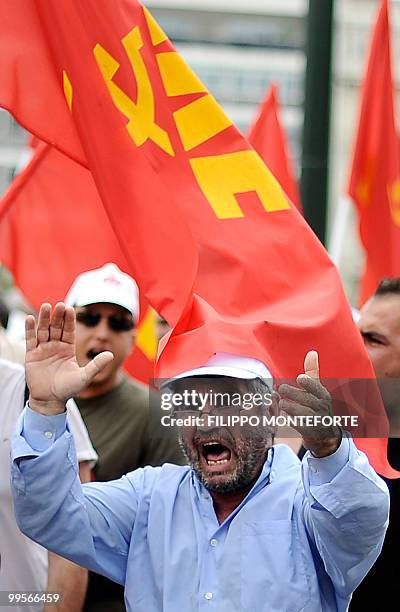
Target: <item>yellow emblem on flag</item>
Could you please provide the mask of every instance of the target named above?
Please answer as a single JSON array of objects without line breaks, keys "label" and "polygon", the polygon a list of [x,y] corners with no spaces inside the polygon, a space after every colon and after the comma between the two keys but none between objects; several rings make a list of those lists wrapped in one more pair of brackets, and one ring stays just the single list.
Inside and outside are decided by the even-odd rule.
[{"label": "yellow emblem on flag", "polygon": [[157,355],[158,341],[156,330],[156,312],[149,306],[141,323],[138,329],[136,337],[136,345],[150,361],[155,361]]},{"label": "yellow emblem on flag", "polygon": [[388,194],[390,206],[391,215],[393,220],[396,225],[400,226],[400,178],[397,178],[392,184],[388,186]]},{"label": "yellow emblem on flag", "polygon": [[164,52],[156,54],[156,58],[160,72],[166,94],[170,97],[195,93],[208,92],[205,86],[193,71],[188,66],[180,55],[176,52]]},{"label": "yellow emblem on flag", "polygon": [[156,46],[164,41],[168,40],[168,37],[155,20],[149,11],[144,7],[144,13],[153,45]]},{"label": "yellow emblem on flag", "polygon": [[356,196],[360,203],[365,206],[369,205],[371,202],[371,192],[372,186],[375,176],[375,167],[376,163],[374,158],[368,157],[365,164],[365,168],[362,177],[357,185],[356,190]]},{"label": "yellow emblem on flag", "polygon": [[196,158],[189,160],[199,185],[218,218],[222,219],[241,218],[244,214],[234,194],[249,192],[256,192],[266,212],[273,212],[292,208],[289,203],[281,188],[259,156],[255,151],[246,150],[234,153]]},{"label": "yellow emblem on flag", "polygon": [[72,108],[73,90],[72,85],[70,81],[66,71],[64,69],[63,72],[63,87],[64,93],[70,112],[72,112]]},{"label": "yellow emblem on flag", "polygon": [[115,105],[129,120],[126,126],[127,131],[136,145],[141,146],[149,139],[170,155],[175,156],[168,133],[155,122],[155,103],[152,85],[141,51],[144,43],[139,28],[135,26],[121,41],[130,62],[137,84],[137,99],[136,104],[113,80],[120,66],[113,56],[99,43],[94,47],[93,52],[102,75]]},{"label": "yellow emblem on flag", "polygon": [[185,151],[188,151],[205,142],[232,125],[232,121],[228,117],[212,96],[208,94],[187,105],[173,113],[176,125]]}]

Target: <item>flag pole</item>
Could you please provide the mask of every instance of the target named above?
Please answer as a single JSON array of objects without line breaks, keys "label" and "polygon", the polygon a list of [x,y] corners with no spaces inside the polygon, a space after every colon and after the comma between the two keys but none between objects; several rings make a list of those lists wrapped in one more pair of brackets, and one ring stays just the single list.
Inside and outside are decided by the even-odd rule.
[{"label": "flag pole", "polygon": [[304,210],[304,216],[323,244],[326,244],[326,222],[328,159],[330,127],[331,69],[332,45],[333,11],[334,0],[310,0],[309,5],[307,35],[307,64],[305,84],[304,121],[302,143],[301,182],[301,199]]}]

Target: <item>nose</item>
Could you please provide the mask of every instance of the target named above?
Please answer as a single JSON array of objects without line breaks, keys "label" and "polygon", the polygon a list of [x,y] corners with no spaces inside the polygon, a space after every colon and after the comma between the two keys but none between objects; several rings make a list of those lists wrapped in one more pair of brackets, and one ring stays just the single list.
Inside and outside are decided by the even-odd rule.
[{"label": "nose", "polygon": [[212,410],[207,404],[200,413],[200,416],[203,417],[200,421],[197,427],[198,431],[203,432],[208,432],[212,430],[216,429],[215,423],[212,422],[212,419],[209,419],[208,416]]},{"label": "nose", "polygon": [[103,340],[108,338],[109,336],[109,331],[108,322],[106,317],[102,317],[98,324],[95,328],[95,335],[97,339]]}]

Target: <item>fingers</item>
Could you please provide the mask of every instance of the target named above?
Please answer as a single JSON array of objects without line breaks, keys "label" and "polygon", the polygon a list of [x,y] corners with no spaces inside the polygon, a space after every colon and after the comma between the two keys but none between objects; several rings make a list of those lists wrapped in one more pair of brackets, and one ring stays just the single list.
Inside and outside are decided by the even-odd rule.
[{"label": "fingers", "polygon": [[71,344],[75,344],[75,329],[76,325],[75,320],[75,310],[71,307],[66,307],[64,315],[63,329],[62,334],[62,341]]},{"label": "fingers", "polygon": [[85,366],[82,368],[84,372],[85,383],[89,384],[94,377],[101,371],[114,359],[114,355],[110,351],[106,351],[99,354]]},{"label": "fingers", "polygon": [[37,344],[36,331],[36,325],[35,318],[31,315],[26,316],[25,326],[26,348],[27,353],[28,352],[36,348]]},{"label": "fingers", "polygon": [[54,308],[53,312],[51,312],[51,305],[47,303],[42,304],[39,311],[37,325],[36,327],[34,317],[28,316],[26,320],[26,343],[27,351],[35,348],[39,345],[50,341],[61,341],[70,344],[74,344],[75,340],[75,314],[74,309],[70,307],[66,307],[64,303],[58,302]]},{"label": "fingers", "polygon": [[297,402],[289,401],[285,399],[281,399],[279,403],[279,409],[292,416],[306,416],[314,414],[309,412],[304,405]]},{"label": "fingers", "polygon": [[39,312],[37,326],[37,344],[43,343],[49,341],[49,331],[51,310],[51,306],[48,302],[41,305]]},{"label": "fingers", "polygon": [[304,371],[307,376],[314,378],[319,379],[319,369],[318,354],[316,350],[312,350],[307,353],[305,358],[304,365]]},{"label": "fingers", "polygon": [[[283,384],[278,388],[281,398],[279,405],[280,409],[292,417],[297,418],[294,428],[302,435],[304,446],[310,450],[316,457],[324,457],[335,452],[340,443],[341,437],[340,429],[335,425],[329,424],[325,425],[322,420],[323,416],[332,416],[332,401],[329,391],[320,383],[319,374],[318,352],[310,350],[305,357],[304,368],[305,373],[298,376],[296,382],[301,388],[299,389],[291,385]],[[314,418],[314,422],[308,423],[308,417]],[[317,422],[316,417],[321,418]]]},{"label": "fingers", "polygon": [[300,385],[302,389],[320,399],[324,400],[328,400],[330,397],[330,395],[326,388],[322,385],[319,379],[311,378],[307,375],[303,374],[297,377],[296,382]]},{"label": "fingers", "polygon": [[62,302],[58,302],[53,311],[50,322],[49,333],[49,341],[54,340],[58,341],[61,340],[63,329],[65,310],[65,306]]},{"label": "fingers", "polygon": [[[310,393],[302,389],[297,388],[287,384],[282,384],[279,388],[279,393],[281,397],[281,402],[285,400],[285,404],[289,404],[295,402],[300,405],[304,407],[308,407],[317,410],[319,406],[319,398],[315,396],[312,392]],[[286,410],[285,408],[282,409]]]}]

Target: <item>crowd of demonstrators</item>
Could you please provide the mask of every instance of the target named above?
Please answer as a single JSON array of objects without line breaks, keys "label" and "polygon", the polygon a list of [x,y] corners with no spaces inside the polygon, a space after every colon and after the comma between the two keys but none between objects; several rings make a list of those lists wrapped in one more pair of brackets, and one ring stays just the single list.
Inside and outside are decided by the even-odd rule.
[{"label": "crowd of demonstrators", "polygon": [[[17,420],[24,408],[25,390],[25,372],[22,366],[0,358],[0,533],[0,553],[1,557],[0,576],[0,592],[46,591],[47,590],[64,593],[62,608],[57,608],[65,612],[79,612],[82,608],[86,591],[87,571],[80,567],[47,551],[42,547],[21,534],[16,523],[13,509],[9,478],[9,460],[11,439],[16,427]],[[98,458],[91,444],[85,427],[74,402],[68,401],[68,423],[75,440],[81,482],[90,481],[90,470]],[[38,612],[44,608],[42,603],[1,608],[18,612]],[[53,431],[49,429],[46,436],[53,435]]]},{"label": "crowd of demonstrators", "polygon": [[[108,351],[96,355],[82,367],[76,362],[74,340],[75,312],[59,303],[52,312],[49,304],[41,307],[37,327],[32,316],[27,321],[27,378],[31,396],[13,443],[12,475],[16,513],[20,527],[29,536],[62,555],[125,585],[127,609],[136,612],[184,610],[190,612],[210,605],[219,612],[279,612],[283,610],[346,611],[352,593],[380,553],[388,518],[388,494],[386,484],[376,475],[365,456],[336,428],[298,428],[308,451],[301,462],[286,445],[274,446],[274,428],[216,425],[205,420],[180,431],[180,440],[190,465],[139,468],[116,481],[81,485],[71,461],[72,444],[65,421],[65,397],[79,395],[86,385],[110,365],[112,357]],[[168,385],[172,392],[209,390],[212,383],[215,393],[252,393],[271,388],[269,373],[265,365],[254,359],[217,353],[204,368],[185,373]],[[305,373],[297,378],[298,388],[286,384],[279,388],[280,402],[251,408],[256,414],[277,414],[279,407],[289,414],[330,415],[332,408],[330,395],[320,382],[317,355],[310,351],[305,360]],[[56,433],[51,440],[44,433],[51,428]]]},{"label": "crowd of demonstrators", "polygon": [[[107,264],[101,268],[83,273],[75,280],[66,298],[66,303],[75,308],[77,322],[76,329],[76,352],[79,365],[84,366],[103,351],[111,351],[115,358],[74,398],[99,457],[93,474],[97,481],[107,481],[116,479],[128,472],[147,465],[157,466],[166,462],[183,464],[185,460],[179,447],[176,431],[172,428],[161,427],[160,414],[149,414],[149,389],[123,372],[122,367],[125,360],[132,350],[135,338],[135,323],[138,318],[138,289],[133,279],[122,271],[114,264]],[[104,612],[125,610],[123,590],[120,585],[94,573],[90,573],[89,584],[85,606],[85,612]],[[150,408],[155,412],[157,403],[153,401]]]},{"label": "crowd of demonstrators", "polygon": [[[358,325],[377,377],[389,422],[390,436],[388,443],[388,459],[393,468],[400,470],[400,412],[399,408],[400,388],[400,278],[382,280],[374,295],[361,309]],[[395,602],[398,598],[398,551],[400,539],[400,479],[386,479],[390,495],[390,520],[381,555],[354,595],[350,607],[350,612],[364,612],[369,609],[377,594],[381,593],[386,602]],[[387,609],[395,609],[395,604],[387,604]]]}]

